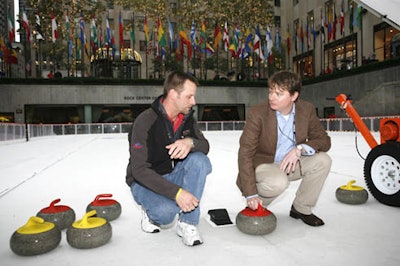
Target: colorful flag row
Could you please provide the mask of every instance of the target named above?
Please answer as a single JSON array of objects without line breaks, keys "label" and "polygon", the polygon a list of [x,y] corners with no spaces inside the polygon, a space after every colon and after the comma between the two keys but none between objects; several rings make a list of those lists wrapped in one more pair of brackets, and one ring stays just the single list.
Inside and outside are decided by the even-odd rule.
[{"label": "colorful flag row", "polygon": [[[222,43],[225,51],[230,53],[235,58],[247,58],[252,51],[262,60],[271,56],[273,44],[271,33],[268,26],[266,30],[265,41],[261,37],[259,26],[256,27],[254,35],[249,28],[242,38],[238,23],[234,27],[232,38],[230,38],[228,24],[225,22],[223,32],[218,24],[215,25],[213,42],[209,43],[207,34],[205,21],[201,22],[200,34],[196,30],[196,26],[194,21],[192,21],[189,37],[186,33],[182,20],[179,24],[179,33],[175,35],[170,21],[168,18],[169,41],[164,31],[162,22],[160,18],[157,19],[155,36],[149,36],[149,28],[147,18],[145,15],[143,27],[148,54],[154,49],[156,56],[160,56],[164,59],[168,47],[171,53],[175,52],[182,55],[185,48],[188,59],[190,59],[193,53],[198,51],[212,56]],[[103,36],[102,32],[97,30],[96,20],[93,15],[90,22],[90,46],[93,52],[97,49],[111,47],[114,54],[116,50],[116,43],[115,38],[110,28],[108,15],[106,15],[106,29]],[[76,36],[79,40],[80,44],[88,51],[88,44],[85,34],[85,22],[81,13]],[[58,24],[55,15],[51,11],[51,38],[54,44],[59,39]],[[124,28],[122,17],[120,12],[118,18],[118,34],[120,47],[123,51],[125,47],[124,38],[125,26]],[[29,23],[25,11],[22,11],[22,25],[24,28],[27,36],[26,40],[29,44],[33,40]],[[73,37],[71,33],[69,18],[65,15],[66,32],[65,34],[68,45],[68,55],[71,56],[72,43]],[[35,27],[37,40],[43,40],[45,36],[42,31],[40,17],[35,15],[36,23]],[[10,17],[8,26],[9,30],[9,40],[13,41],[15,37],[15,28]],[[132,15],[131,24],[131,38],[134,48],[136,40],[135,31],[134,18]],[[278,51],[280,51],[279,31],[277,30],[275,36],[276,40],[275,45]]]}]

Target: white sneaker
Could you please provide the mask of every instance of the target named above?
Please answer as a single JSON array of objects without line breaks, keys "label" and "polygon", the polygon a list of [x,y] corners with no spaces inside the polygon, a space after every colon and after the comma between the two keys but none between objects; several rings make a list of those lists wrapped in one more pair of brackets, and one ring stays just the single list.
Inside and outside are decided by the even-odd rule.
[{"label": "white sneaker", "polygon": [[190,246],[199,245],[203,243],[203,241],[196,226],[192,225],[179,221],[178,220],[177,227],[177,235],[181,237],[184,244]]},{"label": "white sneaker", "polygon": [[156,233],[160,232],[160,227],[155,224],[151,221],[147,215],[146,211],[143,209],[142,208],[142,213],[141,228],[144,232],[149,233]]}]

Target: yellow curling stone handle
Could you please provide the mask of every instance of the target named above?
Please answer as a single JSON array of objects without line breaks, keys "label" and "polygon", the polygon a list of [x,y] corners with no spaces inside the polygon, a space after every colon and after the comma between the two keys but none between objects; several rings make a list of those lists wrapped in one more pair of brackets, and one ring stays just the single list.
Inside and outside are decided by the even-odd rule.
[{"label": "yellow curling stone handle", "polygon": [[35,216],[33,216],[29,218],[28,222],[17,230],[18,233],[23,234],[37,234],[49,231],[55,227],[55,224],[50,222],[46,222],[43,218]]},{"label": "yellow curling stone handle", "polygon": [[82,229],[87,229],[92,228],[99,227],[105,224],[106,224],[107,220],[103,218],[99,217],[91,217],[95,215],[96,215],[96,210],[91,210],[84,215],[82,219],[77,221],[72,224],[72,227]]},{"label": "yellow curling stone handle", "polygon": [[350,181],[345,185],[339,187],[344,190],[359,191],[364,190],[364,188],[360,186],[356,186],[352,185],[357,181],[353,180]]}]

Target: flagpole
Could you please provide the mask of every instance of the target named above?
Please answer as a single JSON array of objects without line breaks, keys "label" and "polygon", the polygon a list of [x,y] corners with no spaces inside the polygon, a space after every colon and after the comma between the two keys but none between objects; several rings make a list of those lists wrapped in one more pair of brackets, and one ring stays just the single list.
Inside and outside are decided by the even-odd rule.
[{"label": "flagpole", "polygon": [[38,53],[39,69],[37,75],[37,76],[42,77],[42,58],[41,45],[41,41],[39,38],[38,43]]},{"label": "flagpole", "polygon": [[148,79],[148,55],[147,51],[148,47],[148,43],[146,43],[146,79]]},{"label": "flagpole", "polygon": [[53,54],[53,73],[55,73],[56,60],[55,51],[55,44],[54,42],[52,46]]}]

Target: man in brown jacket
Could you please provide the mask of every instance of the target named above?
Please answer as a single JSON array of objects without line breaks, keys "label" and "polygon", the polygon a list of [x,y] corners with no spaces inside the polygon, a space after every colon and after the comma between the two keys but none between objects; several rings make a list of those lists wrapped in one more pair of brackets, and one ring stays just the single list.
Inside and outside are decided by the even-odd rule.
[{"label": "man in brown jacket", "polygon": [[322,126],[316,114],[316,109],[311,103],[298,99],[301,88],[301,80],[296,74],[289,71],[281,71],[275,73],[269,80],[269,94],[268,99],[251,108],[246,119],[246,123],[241,136],[238,158],[238,166],[239,170],[237,184],[247,202],[247,206],[252,209],[257,209],[260,204],[265,207],[283,192],[289,185],[290,181],[302,179],[298,189],[290,211],[290,216],[296,219],[300,219],[307,224],[313,226],[320,226],[324,224],[323,220],[313,214],[311,209],[315,206],[331,166],[331,158],[325,153],[330,149],[331,143],[330,138]]}]

